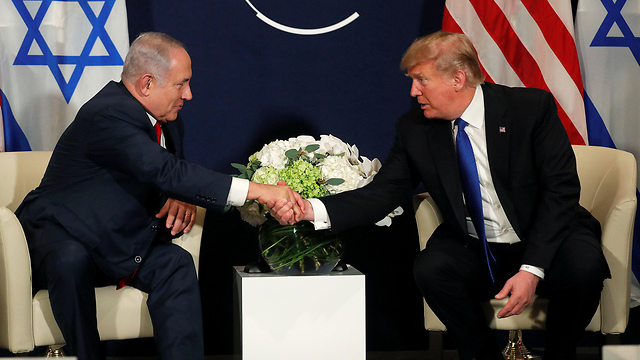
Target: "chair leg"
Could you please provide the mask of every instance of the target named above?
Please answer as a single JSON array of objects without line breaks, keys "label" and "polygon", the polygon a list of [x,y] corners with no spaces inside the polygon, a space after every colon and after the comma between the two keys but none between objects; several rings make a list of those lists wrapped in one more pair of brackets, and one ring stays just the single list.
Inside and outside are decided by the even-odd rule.
[{"label": "chair leg", "polygon": [[525,346],[522,341],[522,330],[509,330],[509,341],[507,345],[503,351],[503,354],[506,360],[532,360],[536,359],[536,356],[532,355]]},{"label": "chair leg", "polygon": [[49,345],[48,349],[45,355],[45,357],[50,358],[48,357],[55,358],[59,358],[64,357],[64,353],[62,349],[63,345]]},{"label": "chair leg", "polygon": [[429,337],[428,360],[443,360],[443,331],[429,331]]}]

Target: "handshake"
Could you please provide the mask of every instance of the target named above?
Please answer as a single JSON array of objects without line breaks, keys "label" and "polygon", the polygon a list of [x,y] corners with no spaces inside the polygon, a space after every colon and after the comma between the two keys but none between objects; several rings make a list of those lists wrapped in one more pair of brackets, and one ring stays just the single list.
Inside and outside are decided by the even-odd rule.
[{"label": "handshake", "polygon": [[314,218],[314,212],[309,200],[304,199],[283,181],[279,181],[276,185],[272,185],[250,182],[247,200],[256,200],[261,204],[265,205],[269,208],[271,216],[275,219],[282,225],[291,224],[304,220],[312,221]]}]

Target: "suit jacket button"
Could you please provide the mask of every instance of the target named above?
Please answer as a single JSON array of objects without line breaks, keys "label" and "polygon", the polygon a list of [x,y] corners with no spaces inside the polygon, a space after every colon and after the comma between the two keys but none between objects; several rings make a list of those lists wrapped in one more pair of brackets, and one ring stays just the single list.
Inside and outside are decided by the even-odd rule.
[{"label": "suit jacket button", "polygon": [[152,231],[156,231],[157,232],[158,230],[158,226],[156,225],[152,225],[151,228]]},{"label": "suit jacket button", "polygon": [[134,261],[139,264],[142,260],[141,256],[135,256]]}]

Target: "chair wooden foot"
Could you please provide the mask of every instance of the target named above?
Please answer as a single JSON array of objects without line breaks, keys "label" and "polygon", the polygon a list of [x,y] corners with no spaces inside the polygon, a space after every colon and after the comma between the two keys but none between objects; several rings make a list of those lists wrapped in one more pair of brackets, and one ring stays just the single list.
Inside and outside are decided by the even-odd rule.
[{"label": "chair wooden foot", "polygon": [[63,345],[50,345],[45,355],[45,357],[50,358],[48,357],[55,358],[59,358],[64,357],[64,353],[62,349]]},{"label": "chair wooden foot", "polygon": [[506,360],[534,360],[538,358],[531,354],[528,350],[524,345],[522,341],[522,330],[509,330],[509,341],[506,347],[503,351],[503,355]]}]

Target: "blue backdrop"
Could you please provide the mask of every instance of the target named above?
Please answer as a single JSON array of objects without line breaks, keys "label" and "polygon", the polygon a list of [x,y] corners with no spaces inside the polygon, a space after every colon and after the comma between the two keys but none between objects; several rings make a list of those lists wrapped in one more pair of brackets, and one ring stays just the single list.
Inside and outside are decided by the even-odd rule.
[{"label": "blue backdrop", "polygon": [[[399,68],[399,60],[414,38],[440,29],[445,0],[334,0],[316,1],[284,0],[227,0],[205,1],[132,0],[127,3],[130,36],[133,40],[140,32],[153,30],[165,32],[184,42],[191,54],[193,73],[192,84],[193,100],[187,103],[181,113],[186,123],[186,153],[189,160],[224,173],[235,173],[230,163],[245,163],[248,157],[269,141],[305,134],[311,135],[332,134],[351,144],[356,144],[363,156],[384,159],[393,141],[395,120],[416,102],[409,96],[410,82]],[[410,199],[406,199],[404,216],[397,217],[391,227],[366,226],[346,232],[346,260],[367,275],[367,350],[404,350],[427,348],[427,336],[422,325],[422,299],[413,281],[411,268],[418,246]],[[234,349],[232,266],[245,264],[258,259],[255,229],[242,222],[235,210],[225,214],[208,213],[202,250],[200,274],[203,302],[205,332],[208,354],[232,353]],[[297,35],[275,28],[257,17],[257,11],[276,23],[299,29],[323,28],[340,22],[357,12],[357,18],[340,29],[318,35]],[[153,352],[153,345],[143,346],[138,341],[109,344],[112,353]]]}]

